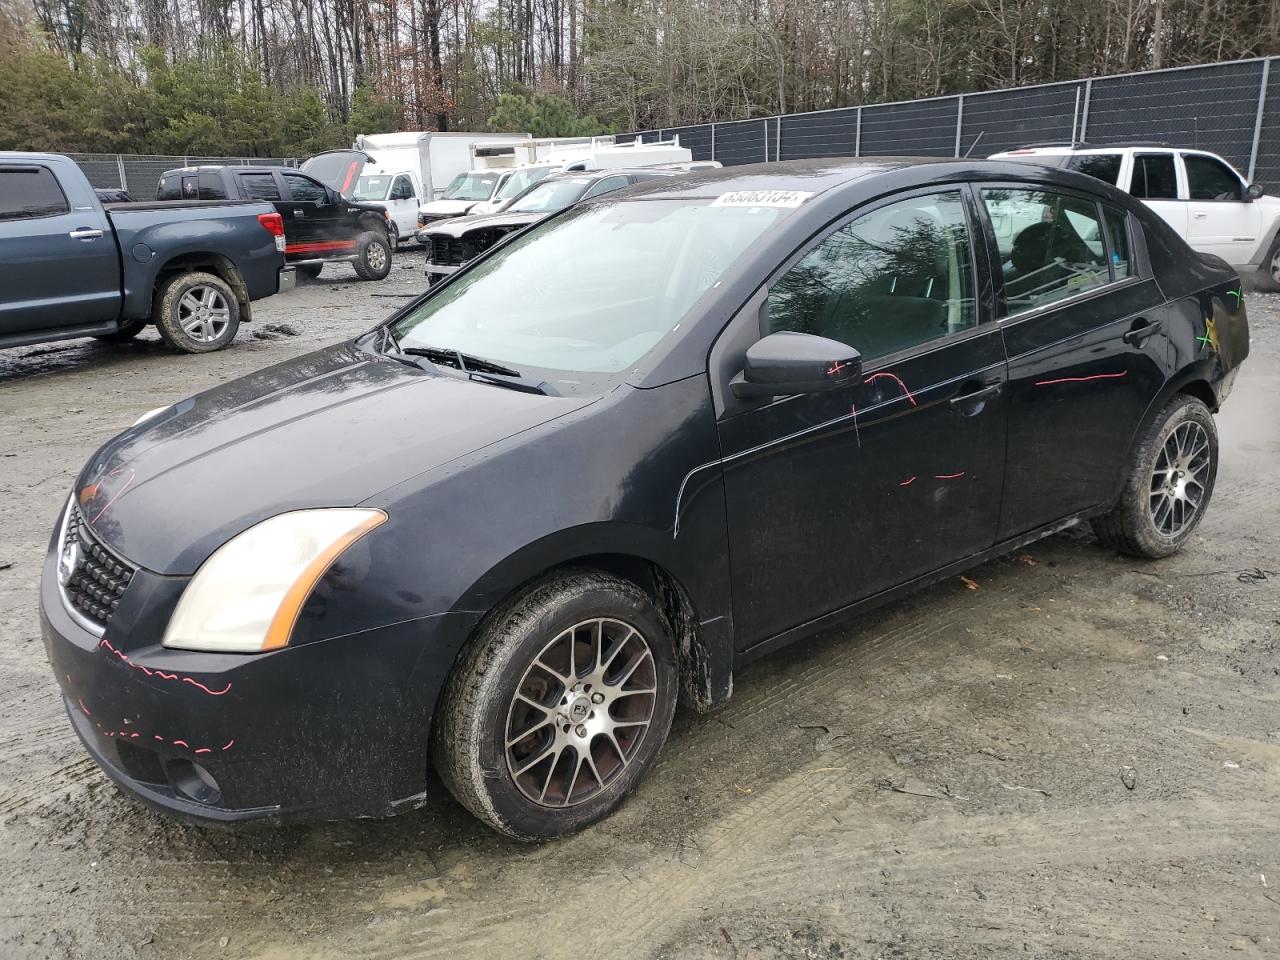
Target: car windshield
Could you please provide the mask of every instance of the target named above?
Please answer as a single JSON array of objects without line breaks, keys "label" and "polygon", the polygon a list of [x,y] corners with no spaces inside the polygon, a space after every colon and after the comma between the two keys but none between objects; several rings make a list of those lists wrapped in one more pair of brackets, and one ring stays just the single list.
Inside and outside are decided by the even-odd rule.
[{"label": "car windshield", "polygon": [[458,175],[450,184],[444,194],[444,199],[470,201],[481,201],[489,199],[499,178],[498,174],[483,174],[468,173]]},{"label": "car windshield", "polygon": [[370,201],[382,200],[386,198],[391,181],[391,176],[363,176],[359,178],[357,186],[353,194],[354,199]]},{"label": "car windshield", "polygon": [[519,169],[513,172],[497,193],[497,199],[509,199],[516,196],[551,173],[553,168],[548,167],[531,168]]},{"label": "car windshield", "polygon": [[[530,367],[554,371],[606,374],[628,369],[677,327],[688,310],[782,213],[778,208],[737,206],[670,200],[592,203],[545,222],[516,237],[445,286],[392,326],[402,349],[435,347],[514,366],[527,375]],[[551,382],[573,393],[575,380]]]},{"label": "car windshield", "polygon": [[533,212],[549,213],[561,210],[580,199],[591,183],[588,178],[550,181],[539,184],[515,202],[508,208],[510,212],[527,213]]}]

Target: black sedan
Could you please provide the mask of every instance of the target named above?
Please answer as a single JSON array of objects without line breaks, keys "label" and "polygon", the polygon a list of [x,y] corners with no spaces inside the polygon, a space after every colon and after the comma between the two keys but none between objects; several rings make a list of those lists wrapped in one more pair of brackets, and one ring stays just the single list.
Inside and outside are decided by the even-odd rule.
[{"label": "black sedan", "polygon": [[417,236],[427,249],[427,276],[430,284],[439,281],[510,234],[520,230],[583,199],[592,199],[647,180],[675,176],[677,172],[669,170],[631,170],[613,169],[582,173],[552,175],[527,188],[506,209],[494,214],[460,217],[423,227]]},{"label": "black sedan", "polygon": [[80,475],[51,542],[41,589],[45,644],[72,723],[92,755],[117,784],[160,809],[209,822],[385,815],[414,807],[433,787],[431,765],[466,808],[504,834],[532,840],[567,834],[605,816],[636,788],[664,744],[678,699],[700,712],[725,702],[740,664],[840,620],[1086,518],[1105,541],[1136,557],[1162,557],[1186,545],[1212,497],[1218,452],[1213,413],[1226,398],[1250,344],[1238,278],[1221,260],[1195,254],[1143,205],[1089,177],[1014,163],[888,159],[806,162],[732,168],[642,185],[567,209],[493,249],[364,336],[204,392],[153,414],[99,449]]}]

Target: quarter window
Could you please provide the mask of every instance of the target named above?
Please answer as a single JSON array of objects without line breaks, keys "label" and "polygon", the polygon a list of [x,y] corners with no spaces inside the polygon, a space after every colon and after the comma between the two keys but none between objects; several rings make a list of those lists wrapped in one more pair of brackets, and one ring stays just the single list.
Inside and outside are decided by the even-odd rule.
[{"label": "quarter window", "polygon": [[1183,154],[1183,158],[1187,175],[1190,200],[1235,201],[1242,202],[1242,185],[1240,179],[1223,163],[1215,158],[1201,155]]},{"label": "quarter window", "polygon": [[1177,199],[1177,186],[1173,155],[1168,153],[1135,155],[1131,181],[1130,194],[1136,198],[1152,200]]},{"label": "quarter window", "polygon": [[279,191],[273,175],[269,173],[246,173],[238,175],[242,192],[247,199],[254,199],[276,201],[281,199]]},{"label": "quarter window", "polygon": [[0,221],[39,218],[69,213],[69,205],[52,171],[44,167],[0,168]]},{"label": "quarter window", "polygon": [[972,327],[977,323],[969,232],[960,192],[915,197],[884,206],[838,229],[796,263],[771,289],[768,301],[769,331],[796,331],[828,337],[855,348],[866,358],[878,357]]},{"label": "quarter window", "polygon": [[1068,169],[1089,175],[1114,186],[1118,181],[1121,163],[1122,155],[1118,153],[1107,153],[1105,154],[1078,154],[1071,156],[1067,165]]},{"label": "quarter window", "polygon": [[1102,286],[1110,280],[1103,237],[1095,203],[1074,197],[1045,191],[1020,189],[986,189],[981,193],[997,239],[1009,314],[1031,309]]}]

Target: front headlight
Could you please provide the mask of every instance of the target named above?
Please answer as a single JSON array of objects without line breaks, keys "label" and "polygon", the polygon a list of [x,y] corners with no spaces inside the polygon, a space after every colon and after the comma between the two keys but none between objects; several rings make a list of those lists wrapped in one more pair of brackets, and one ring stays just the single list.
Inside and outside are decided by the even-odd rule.
[{"label": "front headlight", "polygon": [[164,647],[217,652],[255,653],[286,647],[301,608],[320,578],[347,548],[387,519],[386,513],[373,509],[336,508],[302,510],[273,516],[238,535],[216,550],[199,568],[182,595],[163,638]]}]

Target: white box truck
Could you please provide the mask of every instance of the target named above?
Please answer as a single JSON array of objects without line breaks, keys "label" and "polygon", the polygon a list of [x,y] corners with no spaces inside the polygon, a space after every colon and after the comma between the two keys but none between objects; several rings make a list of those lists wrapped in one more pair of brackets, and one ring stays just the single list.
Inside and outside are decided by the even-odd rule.
[{"label": "white box truck", "polygon": [[301,169],[347,196],[382,207],[395,237],[400,240],[412,237],[417,226],[418,210],[422,204],[441,200],[454,180],[471,169],[473,147],[479,143],[498,142],[508,143],[530,138],[529,134],[461,132],[401,132],[386,134],[359,135],[352,149],[330,151],[308,159]]}]

